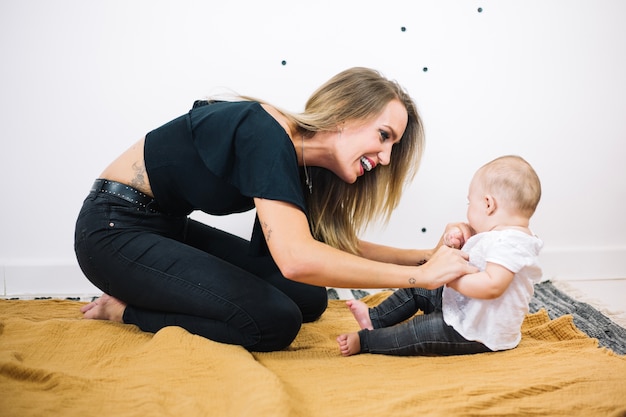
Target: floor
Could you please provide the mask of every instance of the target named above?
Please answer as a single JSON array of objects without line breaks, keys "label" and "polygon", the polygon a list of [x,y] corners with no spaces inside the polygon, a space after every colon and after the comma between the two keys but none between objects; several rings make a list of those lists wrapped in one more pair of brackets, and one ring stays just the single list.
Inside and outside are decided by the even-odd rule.
[{"label": "floor", "polygon": [[590,280],[552,281],[555,286],[575,299],[589,304],[605,314],[622,327],[626,327],[626,279],[613,279],[597,280]]}]

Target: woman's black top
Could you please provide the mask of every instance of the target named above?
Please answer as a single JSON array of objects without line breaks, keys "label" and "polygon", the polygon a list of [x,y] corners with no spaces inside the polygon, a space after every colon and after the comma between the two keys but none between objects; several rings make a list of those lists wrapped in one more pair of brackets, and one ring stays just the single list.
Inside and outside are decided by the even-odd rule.
[{"label": "woman's black top", "polygon": [[[256,102],[216,102],[198,101],[189,112],[152,131],[146,135],[144,152],[145,164],[153,194],[163,212],[175,215],[187,215],[196,209],[214,215],[222,215],[247,211],[254,208],[254,197],[283,201],[293,204],[306,213],[305,202],[296,153],[292,141],[280,124]],[[257,219],[252,237],[252,252],[258,254],[267,250]]]}]

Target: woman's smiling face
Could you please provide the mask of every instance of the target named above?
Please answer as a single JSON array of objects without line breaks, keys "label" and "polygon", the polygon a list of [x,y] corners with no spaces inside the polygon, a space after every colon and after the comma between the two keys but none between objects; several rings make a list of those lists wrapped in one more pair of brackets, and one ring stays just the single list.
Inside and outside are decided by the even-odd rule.
[{"label": "woman's smiling face", "polygon": [[403,104],[398,100],[391,100],[379,115],[365,121],[347,121],[338,134],[335,145],[335,154],[336,166],[331,170],[343,180],[348,183],[354,183],[358,177],[376,168],[377,165],[389,165],[391,156],[392,146],[400,141],[408,122],[408,114]]}]

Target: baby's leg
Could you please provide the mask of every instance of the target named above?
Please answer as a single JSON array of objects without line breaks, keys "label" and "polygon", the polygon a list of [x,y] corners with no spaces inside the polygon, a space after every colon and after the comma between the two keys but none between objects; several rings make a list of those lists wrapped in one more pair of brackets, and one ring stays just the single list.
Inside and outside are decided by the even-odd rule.
[{"label": "baby's leg", "polygon": [[374,329],[369,315],[369,309],[367,305],[363,302],[358,300],[348,300],[346,303],[360,327],[362,329]]},{"label": "baby's leg", "polygon": [[349,333],[347,334],[343,334],[337,337],[337,341],[339,345],[340,351],[343,356],[349,356],[359,354],[361,350],[360,347],[360,339],[358,333]]},{"label": "baby's leg", "polygon": [[393,326],[371,330],[362,330],[358,332],[359,342],[359,349],[361,353],[370,353],[401,356],[432,355],[456,355],[477,353],[490,351],[487,347],[478,342],[467,340],[444,321],[442,312],[439,310],[429,314],[418,315],[407,321]]},{"label": "baby's leg", "polygon": [[425,315],[433,312],[441,303],[442,287],[435,290],[428,290],[420,288],[410,288],[398,289],[376,306],[368,310],[368,315],[374,329],[383,328],[395,325],[401,323],[415,315],[420,309]]}]

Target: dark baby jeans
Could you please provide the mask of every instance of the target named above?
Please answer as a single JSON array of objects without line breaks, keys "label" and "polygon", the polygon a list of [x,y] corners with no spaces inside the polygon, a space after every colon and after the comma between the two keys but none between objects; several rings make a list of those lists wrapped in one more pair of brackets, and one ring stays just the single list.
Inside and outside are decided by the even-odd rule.
[{"label": "dark baby jeans", "polygon": [[[481,343],[467,340],[444,322],[442,308],[442,298],[443,286],[435,290],[428,290],[419,288],[401,289],[396,291],[379,305],[370,309],[369,312],[374,330],[359,330],[359,335],[362,353],[373,353],[402,356],[423,355],[457,355],[490,352],[488,348]],[[419,309],[424,313],[411,318]]]}]

